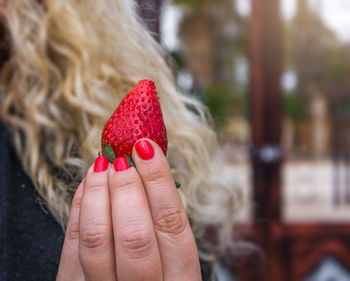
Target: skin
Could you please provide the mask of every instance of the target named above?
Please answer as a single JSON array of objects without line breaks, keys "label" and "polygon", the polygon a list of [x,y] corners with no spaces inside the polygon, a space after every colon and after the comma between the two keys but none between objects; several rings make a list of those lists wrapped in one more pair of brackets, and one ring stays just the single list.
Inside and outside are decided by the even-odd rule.
[{"label": "skin", "polygon": [[109,164],[107,170],[99,173],[95,172],[92,165],[88,171],[85,179],[80,183],[73,200],[57,277],[57,281],[75,280],[80,281],[99,281],[103,280],[134,281],[138,280],[153,281],[187,280],[196,281],[201,280],[201,275],[196,245],[187,216],[175,187],[168,163],[163,153],[157,144],[149,140],[154,150],[154,155],[152,159],[146,160],[141,159],[134,147],[132,157],[136,166],[120,172],[115,171],[113,165]]}]

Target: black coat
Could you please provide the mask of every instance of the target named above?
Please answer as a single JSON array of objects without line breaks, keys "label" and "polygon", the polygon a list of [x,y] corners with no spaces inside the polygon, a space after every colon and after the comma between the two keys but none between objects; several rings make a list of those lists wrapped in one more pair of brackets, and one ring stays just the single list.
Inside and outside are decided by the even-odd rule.
[{"label": "black coat", "polygon": [[[59,263],[61,251],[64,240],[64,235],[62,229],[55,220],[40,202],[39,196],[35,191],[31,181],[24,171],[12,147],[9,134],[0,123],[0,281],[50,281],[55,280]],[[210,269],[207,265],[201,264],[203,280],[209,280]]]}]

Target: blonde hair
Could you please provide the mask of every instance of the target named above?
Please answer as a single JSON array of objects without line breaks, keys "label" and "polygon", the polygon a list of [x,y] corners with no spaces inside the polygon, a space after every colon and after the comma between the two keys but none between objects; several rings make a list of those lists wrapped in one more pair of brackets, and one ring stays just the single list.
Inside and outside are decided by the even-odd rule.
[{"label": "blonde hair", "polygon": [[15,148],[26,172],[31,178],[38,193],[58,222],[64,227],[67,222],[72,196],[78,184],[100,150],[100,135],[104,124],[127,92],[141,79],[147,78],[155,81],[160,99],[169,140],[168,159],[175,179],[182,183],[180,191],[197,239],[203,238],[205,226],[215,225],[220,235],[220,245],[225,245],[231,236],[232,220],[239,200],[233,187],[220,179],[222,172],[216,158],[218,148],[216,135],[209,125],[205,108],[195,99],[180,93],[176,88],[171,71],[167,65],[159,45],[146,30],[135,14],[130,1],[116,0],[41,0],[6,1],[2,10],[3,22],[8,34],[7,38],[10,49],[9,58],[1,69],[1,117],[12,130]]}]

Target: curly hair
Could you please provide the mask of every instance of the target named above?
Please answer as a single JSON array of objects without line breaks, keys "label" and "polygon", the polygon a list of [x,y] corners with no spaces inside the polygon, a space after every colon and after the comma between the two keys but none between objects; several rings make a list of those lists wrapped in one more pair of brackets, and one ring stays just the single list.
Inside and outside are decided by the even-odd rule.
[{"label": "curly hair", "polygon": [[0,71],[0,96],[1,118],[12,131],[14,146],[25,170],[31,179],[41,199],[58,222],[65,228],[69,216],[71,199],[78,184],[97,155],[100,148],[100,136],[104,124],[125,95],[140,79],[147,78],[155,81],[160,99],[169,140],[167,157],[175,179],[184,185],[179,191],[197,239],[203,239],[205,227],[214,225],[219,233],[220,247],[224,247],[231,236],[233,217],[240,200],[237,190],[229,183],[222,179],[222,171],[217,157],[218,148],[217,137],[211,126],[206,109],[199,101],[178,91],[171,71],[167,64],[162,49],[145,28],[137,16],[132,1],[116,0],[18,0],[5,2],[1,10],[1,20],[7,35],[2,38],[8,43],[8,57]]}]

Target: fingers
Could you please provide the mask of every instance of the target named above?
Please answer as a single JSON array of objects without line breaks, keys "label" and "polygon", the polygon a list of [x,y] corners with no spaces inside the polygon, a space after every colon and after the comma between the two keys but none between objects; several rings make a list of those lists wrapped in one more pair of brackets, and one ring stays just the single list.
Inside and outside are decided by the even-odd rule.
[{"label": "fingers", "polygon": [[61,259],[58,271],[57,280],[58,281],[79,280],[83,280],[83,273],[80,264],[78,255],[79,237],[79,217],[81,201],[83,195],[83,191],[85,183],[85,178],[80,184],[77,189],[73,198],[70,215],[66,231],[66,234],[61,256]]},{"label": "fingers", "polygon": [[201,280],[198,256],[194,239],[186,214],[175,187],[166,158],[161,150],[153,141],[142,140],[137,142],[133,151],[133,157],[137,170],[133,167],[129,168],[124,157],[118,158],[114,164],[114,168],[109,165],[94,164],[98,169],[94,171],[93,166],[89,170],[85,180],[79,187],[74,198],[65,241],[57,280],[83,280],[87,281],[104,280],[134,281],[141,280],[157,281],[166,280]]},{"label": "fingers", "polygon": [[198,256],[195,241],[184,209],[174,183],[168,163],[162,151],[156,143],[144,139],[136,142],[132,155],[138,172],[143,182],[146,192],[153,220],[154,227],[158,242],[163,270],[163,276],[164,280],[200,280],[201,278]]},{"label": "fingers", "polygon": [[112,232],[112,227],[110,211],[110,204],[108,182],[108,169],[109,171],[108,161],[100,156],[95,163],[95,172],[93,165],[88,171],[84,190],[81,205],[79,222],[80,226],[79,233],[79,256],[86,281],[116,280],[116,274],[114,252],[114,244]]},{"label": "fingers", "polygon": [[109,172],[109,179],[111,199],[112,215],[116,256],[118,280],[125,281],[142,280],[155,281],[162,280],[162,269],[159,251],[153,227],[152,218],[150,213],[146,195],[139,175],[134,167],[128,168],[125,157],[119,157],[114,163],[115,169],[111,168]]}]

